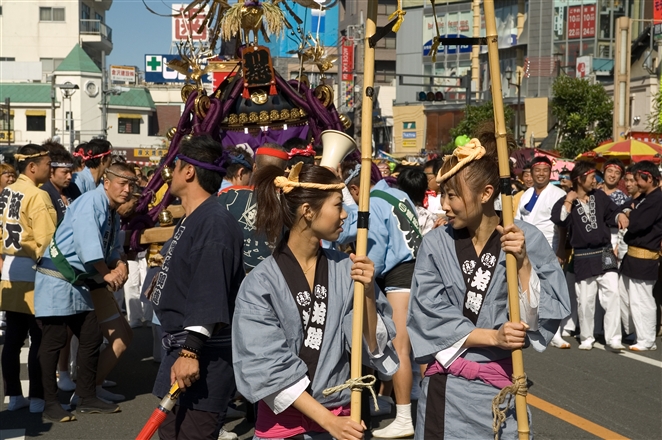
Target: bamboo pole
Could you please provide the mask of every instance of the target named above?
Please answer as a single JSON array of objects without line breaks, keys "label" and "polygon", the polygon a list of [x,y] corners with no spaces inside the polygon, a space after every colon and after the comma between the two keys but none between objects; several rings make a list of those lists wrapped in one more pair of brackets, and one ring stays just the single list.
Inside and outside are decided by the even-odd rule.
[{"label": "bamboo pole", "polygon": [[[483,4],[486,27],[486,32],[494,114],[499,168],[499,172],[501,179],[501,195],[503,214],[503,227],[509,226],[514,223],[510,186],[510,174],[509,157],[507,144],[500,67],[499,63],[498,42],[494,5],[494,0],[485,0]],[[506,271],[508,291],[508,302],[511,322],[520,323],[517,263],[514,254],[506,253]],[[515,398],[515,402],[519,436],[519,440],[529,440],[529,426],[525,395],[517,394]],[[513,375],[515,378],[524,376],[523,354],[521,349],[512,350]]]},{"label": "bamboo pole", "polygon": [[[356,256],[363,256],[367,255],[368,219],[370,188],[371,184],[370,179],[372,160],[372,125],[373,111],[375,50],[370,46],[368,38],[376,33],[376,25],[378,0],[368,0],[367,20],[366,20],[363,38],[364,50],[364,63],[362,99],[361,154],[361,163],[359,205],[356,251]],[[363,284],[355,282],[353,306],[351,365],[351,379],[362,377],[362,361],[363,327],[365,298]],[[361,389],[355,386],[351,393],[351,419],[357,423],[361,423]]]}]

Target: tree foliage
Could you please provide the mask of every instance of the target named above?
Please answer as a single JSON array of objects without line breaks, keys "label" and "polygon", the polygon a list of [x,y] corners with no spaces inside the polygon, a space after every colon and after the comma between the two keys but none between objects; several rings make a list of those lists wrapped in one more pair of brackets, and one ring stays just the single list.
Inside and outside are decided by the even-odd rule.
[{"label": "tree foliage", "polygon": [[613,103],[601,84],[591,84],[588,80],[564,76],[559,76],[553,83],[553,98],[551,102],[552,113],[558,121],[560,143],[558,149],[564,157],[573,158],[577,155],[595,148],[601,143],[612,137],[613,114]]},{"label": "tree foliage", "polygon": [[[478,126],[487,121],[494,121],[493,101],[487,101],[479,105],[469,106],[465,111],[464,119],[460,123],[450,130],[451,140],[449,144],[443,147],[444,152],[451,151],[455,148],[454,141],[456,137],[463,135],[474,137],[476,129]],[[506,127],[509,127],[510,123],[514,116],[514,112],[512,108],[506,105],[504,108]]]},{"label": "tree foliage", "polygon": [[648,131],[658,135],[662,134],[662,88],[657,93],[653,99],[653,108],[651,112],[648,117]]}]

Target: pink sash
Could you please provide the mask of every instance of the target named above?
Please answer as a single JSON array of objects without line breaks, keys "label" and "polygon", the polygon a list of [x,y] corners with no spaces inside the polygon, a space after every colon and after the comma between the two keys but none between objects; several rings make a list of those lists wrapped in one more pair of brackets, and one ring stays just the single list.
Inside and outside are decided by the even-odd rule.
[{"label": "pink sash", "polygon": [[499,389],[512,385],[511,379],[512,373],[512,360],[508,358],[486,363],[480,363],[472,361],[459,357],[447,368],[445,368],[437,361],[429,365],[424,376],[431,376],[435,374],[451,374],[457,377],[462,377],[469,380],[474,380],[479,379]]},{"label": "pink sash", "polygon": [[[255,436],[262,438],[281,438],[285,439],[308,432],[326,432],[322,427],[293,407],[291,406],[277,416],[264,401],[260,401],[258,405],[258,415],[255,427]],[[338,407],[329,410],[336,416],[350,416],[350,407]]]}]

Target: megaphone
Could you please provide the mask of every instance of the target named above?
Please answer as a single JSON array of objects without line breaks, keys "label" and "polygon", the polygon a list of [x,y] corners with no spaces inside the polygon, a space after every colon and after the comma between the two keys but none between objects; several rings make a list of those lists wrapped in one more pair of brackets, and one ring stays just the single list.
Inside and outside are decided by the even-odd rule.
[{"label": "megaphone", "polygon": [[319,165],[335,169],[339,163],[343,161],[346,156],[353,151],[358,148],[356,141],[348,135],[340,131],[334,130],[326,130],[321,133],[321,142],[323,147],[322,158]]}]

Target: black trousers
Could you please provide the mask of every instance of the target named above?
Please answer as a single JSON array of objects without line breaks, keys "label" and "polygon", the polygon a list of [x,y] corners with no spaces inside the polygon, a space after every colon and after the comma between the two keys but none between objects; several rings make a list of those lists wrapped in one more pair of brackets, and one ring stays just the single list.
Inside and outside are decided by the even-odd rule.
[{"label": "black trousers", "polygon": [[44,390],[44,399],[47,403],[58,401],[56,372],[60,352],[66,345],[68,338],[68,328],[80,340],[77,355],[77,371],[76,394],[82,398],[96,396],[96,377],[100,348],[103,338],[94,312],[87,311],[73,315],[63,316],[44,317],[38,318],[42,326],[43,336],[39,356],[42,372],[42,378]]},{"label": "black trousers", "polygon": [[218,435],[219,414],[205,411],[201,411],[183,407],[176,405],[160,426],[158,432],[160,440],[216,440]]},{"label": "black trousers", "polygon": [[29,396],[35,398],[43,398],[43,391],[41,375],[41,370],[38,359],[38,352],[42,338],[42,334],[34,315],[10,311],[6,311],[6,322],[5,341],[1,357],[1,362],[6,396],[19,396],[23,394],[20,379],[20,352],[28,335],[30,336],[30,344],[28,361],[29,389]]}]

